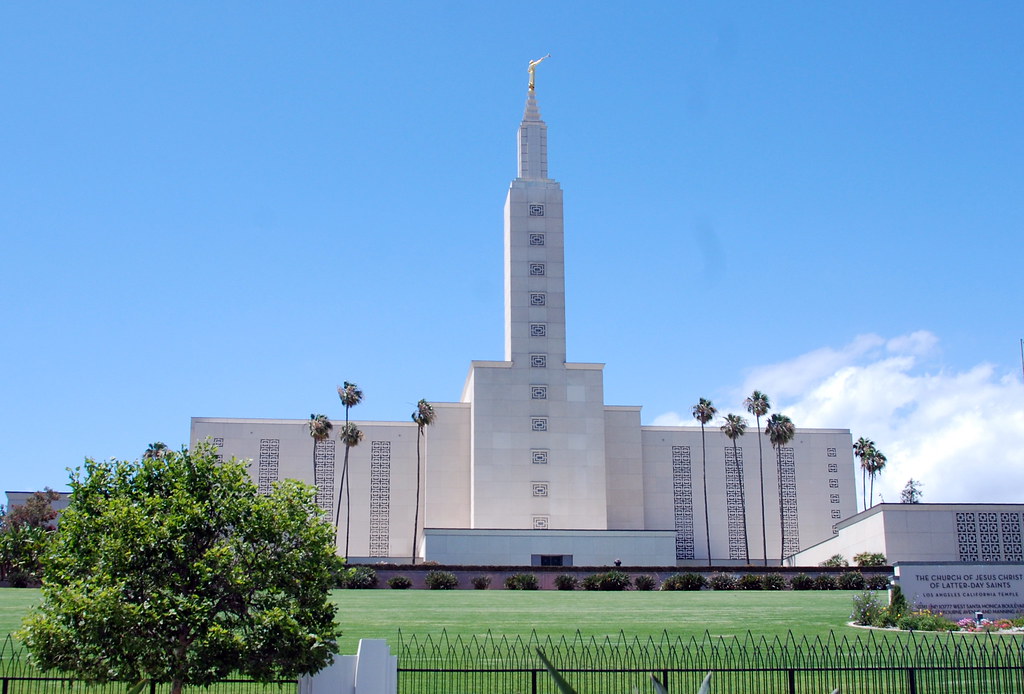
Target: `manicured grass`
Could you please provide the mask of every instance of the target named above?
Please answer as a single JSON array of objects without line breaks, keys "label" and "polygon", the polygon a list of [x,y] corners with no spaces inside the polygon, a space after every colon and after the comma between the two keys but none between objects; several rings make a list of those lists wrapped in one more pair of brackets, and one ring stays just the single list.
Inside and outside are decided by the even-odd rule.
[{"label": "manicured grass", "polygon": [[660,638],[665,630],[673,637],[702,637],[706,631],[715,636],[743,636],[749,631],[755,636],[784,637],[791,631],[796,637],[862,632],[846,625],[852,609],[853,591],[798,592],[790,591],[611,592],[513,591],[429,591],[349,590],[333,592],[333,599],[339,607],[338,620],[343,629],[342,652],[354,652],[359,638],[395,639],[398,634],[437,637],[444,630],[450,639],[459,636],[508,635],[573,636],[578,629],[584,637],[617,638],[621,630],[629,639],[635,636]]}]

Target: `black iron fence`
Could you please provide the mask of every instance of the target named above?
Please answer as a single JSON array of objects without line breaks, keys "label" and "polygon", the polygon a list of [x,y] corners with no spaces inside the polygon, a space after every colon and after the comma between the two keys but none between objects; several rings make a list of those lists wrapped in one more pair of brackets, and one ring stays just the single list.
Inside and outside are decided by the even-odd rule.
[{"label": "black iron fence", "polygon": [[748,692],[760,694],[828,694],[838,687],[841,692],[929,694],[965,693],[994,694],[1024,692],[1024,636],[983,634],[887,634],[880,636],[868,631],[864,636],[799,638],[713,637],[682,639],[663,634],[660,639],[630,639],[621,634],[607,638],[493,637],[456,638],[400,635],[395,649],[399,659],[399,694],[557,694],[557,689],[535,654],[541,649],[580,694],[652,692],[651,675],[657,676],[673,694],[695,693],[707,671],[713,673],[711,692]]},{"label": "black iron fence", "polygon": [[[37,670],[30,661],[26,652],[19,642],[7,636],[0,645],[0,694],[124,694],[130,685],[123,682],[111,682],[104,684],[94,684]],[[233,677],[218,682],[202,690],[209,694],[296,694],[296,681],[292,680],[264,683],[241,677]],[[148,694],[169,694],[171,684],[150,683]]]}]

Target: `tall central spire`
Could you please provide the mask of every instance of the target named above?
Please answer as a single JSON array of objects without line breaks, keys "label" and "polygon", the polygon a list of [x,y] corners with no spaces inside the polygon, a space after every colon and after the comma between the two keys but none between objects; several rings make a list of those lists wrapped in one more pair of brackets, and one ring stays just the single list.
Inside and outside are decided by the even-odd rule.
[{"label": "tall central spire", "polygon": [[548,178],[547,148],[547,127],[542,119],[533,88],[529,89],[522,121],[518,133],[518,177],[522,179],[537,180],[543,180]]}]

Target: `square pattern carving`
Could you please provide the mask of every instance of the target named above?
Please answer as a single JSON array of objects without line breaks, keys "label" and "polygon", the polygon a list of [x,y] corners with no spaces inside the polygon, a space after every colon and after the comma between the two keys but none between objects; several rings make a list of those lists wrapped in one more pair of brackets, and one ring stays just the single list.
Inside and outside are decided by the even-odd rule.
[{"label": "square pattern carving", "polygon": [[548,431],[548,419],[545,417],[531,417],[531,427],[532,431]]},{"label": "square pattern carving", "polygon": [[549,529],[550,525],[549,516],[533,516],[533,529],[540,530],[545,530]]},{"label": "square pattern carving", "polygon": [[835,463],[829,463],[827,467],[828,472],[833,474],[838,473],[838,465]]},{"label": "square pattern carving", "polygon": [[530,323],[530,337],[546,337],[546,323]]},{"label": "square pattern carving", "polygon": [[390,479],[391,441],[371,441],[370,480],[370,516],[369,555],[376,557],[385,557],[389,555]]},{"label": "square pattern carving", "polygon": [[840,495],[838,494],[830,494],[829,496],[831,505],[832,504],[839,504],[840,502]]},{"label": "square pattern carving", "polygon": [[530,366],[534,368],[546,368],[547,356],[546,354],[530,354]]},{"label": "square pattern carving", "polygon": [[546,236],[544,233],[530,233],[529,236],[529,246],[545,246]]},{"label": "square pattern carving", "polygon": [[549,486],[548,482],[532,482],[532,495],[535,497],[547,497],[549,490]]},{"label": "square pattern carving", "polygon": [[839,480],[836,478],[832,478],[828,480],[828,482],[829,488],[834,489],[838,489],[839,487]]},{"label": "square pattern carving", "polygon": [[529,274],[532,276],[544,276],[546,271],[545,263],[529,263]]},{"label": "square pattern carving", "polygon": [[316,463],[315,469],[316,503],[327,512],[329,518],[333,518],[334,513],[334,498],[333,491],[335,475],[335,461],[336,443],[333,439],[320,442],[316,442],[316,449],[314,458]]},{"label": "square pattern carving", "polygon": [[957,512],[956,517],[958,547],[961,561],[1022,561],[1021,528],[1021,514],[1012,512]]},{"label": "square pattern carving", "polygon": [[262,494],[269,494],[273,483],[279,480],[279,453],[280,443],[279,439],[261,439],[260,444],[257,482],[258,492]]},{"label": "square pattern carving", "polygon": [[839,509],[832,509],[831,512],[831,518],[836,519],[840,519],[841,517],[841,513]]},{"label": "square pattern carving", "polygon": [[837,457],[837,449],[834,447],[829,447],[825,450],[827,450],[827,457]]},{"label": "square pattern carving", "polygon": [[531,464],[540,464],[544,465],[548,464],[549,458],[549,451],[545,449],[531,449]]},{"label": "square pattern carving", "polygon": [[738,447],[725,446],[726,498],[729,559],[746,559],[745,532],[745,506],[743,476],[743,449]]},{"label": "square pattern carving", "polygon": [[212,441],[213,445],[219,448],[223,447],[224,445],[224,439],[220,437],[216,437],[212,439]]},{"label": "square pattern carving", "polygon": [[548,391],[548,387],[545,385],[530,385],[531,393],[531,398],[534,399],[541,399],[539,400],[547,399]]},{"label": "square pattern carving", "polygon": [[544,204],[529,204],[529,216],[538,217],[543,217],[545,212],[545,208]]},{"label": "square pattern carving", "polygon": [[694,559],[694,554],[693,493],[691,480],[690,446],[672,446],[673,497],[676,559]]},{"label": "square pattern carving", "polygon": [[778,466],[778,476],[780,483],[780,492],[782,516],[783,544],[783,553],[787,556],[794,554],[800,550],[798,510],[797,505],[797,492],[794,447],[781,447]]},{"label": "square pattern carving", "polygon": [[530,306],[546,306],[546,294],[542,293],[530,293]]}]

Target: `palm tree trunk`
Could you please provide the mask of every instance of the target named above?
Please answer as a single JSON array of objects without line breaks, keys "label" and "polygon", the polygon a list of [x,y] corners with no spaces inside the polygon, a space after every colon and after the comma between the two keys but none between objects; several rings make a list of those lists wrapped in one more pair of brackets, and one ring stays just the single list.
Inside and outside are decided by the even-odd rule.
[{"label": "palm tree trunk", "polygon": [[768,565],[767,560],[766,527],[764,484],[762,436],[758,417],[756,417],[758,433],[759,461],[760,489],[761,512],[762,530],[763,558],[764,567]]},{"label": "palm tree trunk", "polygon": [[866,469],[862,467],[862,504],[863,510],[867,510],[867,486]]},{"label": "palm tree trunk", "polygon": [[869,498],[872,508],[874,504],[873,490],[875,475],[873,472],[870,475],[870,493]]},{"label": "palm tree trunk", "polygon": [[414,518],[414,529],[412,541],[411,563],[415,566],[417,549],[418,521],[420,502],[421,470],[421,457],[420,448],[422,433],[422,428],[420,428],[417,438],[417,461],[416,469],[417,473],[416,494]]},{"label": "palm tree trunk", "polygon": [[712,566],[712,561],[710,541],[709,514],[708,508],[707,493],[706,463],[705,427],[702,420],[701,424],[702,436],[702,459],[703,491],[704,513],[705,519],[706,541],[708,556],[708,567]]}]

